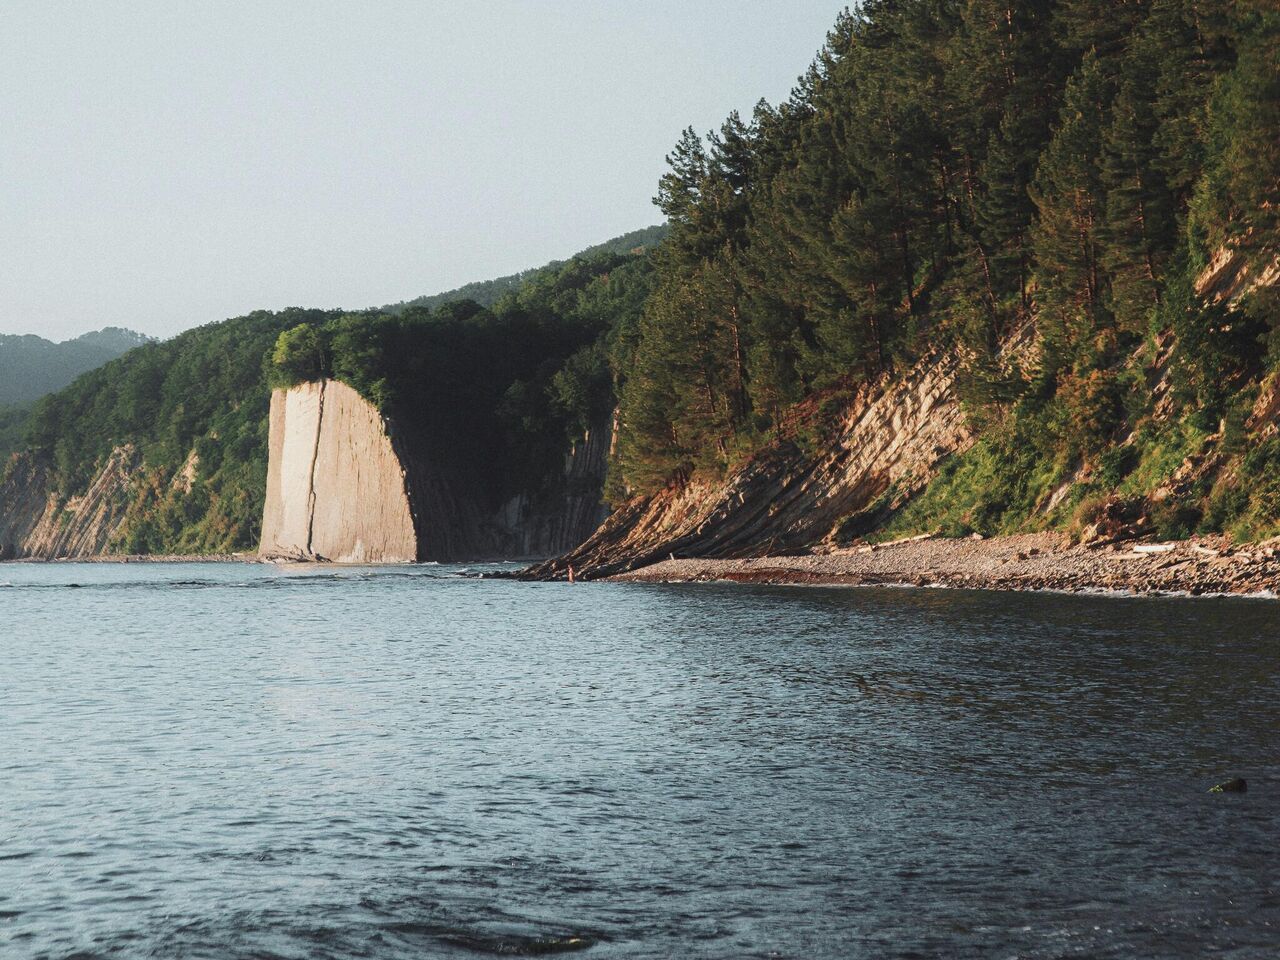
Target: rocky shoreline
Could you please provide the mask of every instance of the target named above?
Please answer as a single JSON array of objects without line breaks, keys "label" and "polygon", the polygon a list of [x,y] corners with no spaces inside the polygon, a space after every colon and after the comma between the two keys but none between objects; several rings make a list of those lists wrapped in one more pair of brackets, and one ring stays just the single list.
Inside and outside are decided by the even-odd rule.
[{"label": "rocky shoreline", "polygon": [[[790,555],[741,558],[672,558],[603,579],[612,582],[676,583],[681,582],[726,582],[790,585],[899,586],[1015,591],[1103,592],[1137,595],[1248,595],[1280,598],[1280,538],[1256,544],[1233,544],[1223,537],[1205,537],[1173,542],[1121,541],[1080,545],[1057,533],[1037,533],[987,539],[952,539],[928,536],[889,543]],[[8,560],[3,563],[261,563],[257,554],[204,555],[114,555],[78,558]],[[528,570],[485,575],[499,577],[528,577]]]},{"label": "rocky shoreline", "polygon": [[1158,544],[1134,541],[1079,545],[1058,534],[1044,533],[986,539],[950,539],[931,537],[817,553],[737,559],[670,559],[608,578],[616,582],[691,582],[724,581],[745,583],[872,586],[889,585],[996,590],[1043,590],[1073,592],[1112,592],[1128,594],[1239,595],[1280,595],[1280,542],[1234,546],[1221,536]]}]

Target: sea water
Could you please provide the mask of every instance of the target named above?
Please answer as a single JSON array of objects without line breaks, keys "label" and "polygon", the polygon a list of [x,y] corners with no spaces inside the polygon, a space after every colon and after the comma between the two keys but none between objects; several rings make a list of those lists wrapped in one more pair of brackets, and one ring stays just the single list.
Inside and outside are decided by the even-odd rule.
[{"label": "sea water", "polygon": [[[274,568],[263,565],[5,565],[0,578],[0,958],[424,958],[571,954],[602,958],[1273,957],[1280,948],[1280,610],[1272,601],[1137,599],[910,590],[528,583],[476,577],[495,568]],[[1208,788],[1231,775],[1248,778],[1248,794],[1211,795]]]}]

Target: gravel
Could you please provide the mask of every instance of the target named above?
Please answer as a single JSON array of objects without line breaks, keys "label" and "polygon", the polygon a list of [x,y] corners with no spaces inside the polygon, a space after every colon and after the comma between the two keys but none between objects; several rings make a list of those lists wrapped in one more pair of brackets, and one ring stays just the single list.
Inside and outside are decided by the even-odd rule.
[{"label": "gravel", "polygon": [[1075,545],[1059,534],[1044,533],[987,539],[927,539],[801,555],[727,559],[672,559],[610,578],[617,581],[664,582],[729,581],[772,584],[902,585],[1005,590],[1110,591],[1134,594],[1240,594],[1273,595],[1280,591],[1280,552],[1272,543],[1236,546],[1217,536],[1172,543],[1122,542],[1100,545]]}]

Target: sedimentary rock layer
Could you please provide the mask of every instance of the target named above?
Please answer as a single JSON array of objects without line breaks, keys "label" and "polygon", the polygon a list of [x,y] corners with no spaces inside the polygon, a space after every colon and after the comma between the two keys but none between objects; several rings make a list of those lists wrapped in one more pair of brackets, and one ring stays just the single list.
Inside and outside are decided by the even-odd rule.
[{"label": "sedimentary rock layer", "polygon": [[0,488],[0,559],[76,559],[97,556],[107,552],[125,524],[131,487],[140,467],[140,459],[131,444],[114,449],[84,492],[76,496],[64,497],[55,490],[49,465],[37,455],[23,453],[15,457]]},{"label": "sedimentary rock layer", "polygon": [[885,497],[898,503],[925,486],[943,459],[968,447],[973,437],[952,390],[959,361],[952,353],[927,357],[905,375],[866,386],[855,397],[830,444],[810,453],[793,441],[779,441],[718,483],[694,482],[625,504],[580,548],[531,570],[530,576],[548,578],[566,577],[571,566],[579,577],[601,577],[631,570],[670,556],[733,557],[804,550],[820,542],[858,533],[857,524],[874,525],[876,506]]}]

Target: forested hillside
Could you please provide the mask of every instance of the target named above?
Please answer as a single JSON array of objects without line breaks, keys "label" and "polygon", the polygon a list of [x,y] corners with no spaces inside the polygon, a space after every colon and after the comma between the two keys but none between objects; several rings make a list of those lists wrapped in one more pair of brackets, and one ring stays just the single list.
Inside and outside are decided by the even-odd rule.
[{"label": "forested hillside", "polygon": [[842,15],[788,101],[736,116],[705,138],[689,129],[673,149],[655,201],[670,224],[629,235],[582,259],[468,288],[473,298],[433,297],[377,311],[256,313],[135,351],[40,403],[28,442],[63,497],[80,491],[123,444],[137,460],[129,521],[116,548],[147,553],[252,548],[263,500],[269,387],[332,375],[354,386],[397,426],[454,455],[470,483],[494,504],[552,472],[568,441],[617,407],[617,439],[606,497],[621,509],[590,555],[597,566],[623,541],[633,557],[665,555],[674,530],[688,550],[802,549],[815,543],[931,532],[991,534],[1033,529],[1170,537],[1217,530],[1252,539],[1280,532],[1280,12],[1271,0],[872,0]]},{"label": "forested hillside", "polygon": [[[1232,468],[1205,474],[1155,511],[1154,524],[1166,535],[1223,527],[1247,536],[1280,531],[1280,439],[1249,436],[1250,411],[1280,357],[1278,290],[1264,285],[1239,301],[1198,296],[1194,285],[1215,256],[1232,261],[1237,278],[1275,263],[1280,196],[1280,11],[1272,0],[871,0],[841,17],[789,101],[728,120],[706,139],[688,130],[673,151],[657,200],[673,230],[656,254],[656,288],[645,309],[633,358],[621,371],[621,437],[613,494],[649,493],[693,477],[720,476],[775,437],[797,402],[814,396],[809,411],[834,410],[862,384],[896,374],[932,351],[956,351],[965,359],[957,388],[981,438],[897,521],[897,529],[1002,532],[1030,525],[1083,523],[1113,500],[1146,496],[1189,458],[1208,451]],[[1004,349],[1012,332],[1034,329],[1034,349],[1012,355]],[[824,430],[820,414],[805,429]],[[1070,485],[1047,509],[1049,494]]]},{"label": "forested hillside", "polygon": [[116,449],[128,445],[138,464],[129,489],[128,520],[112,550],[133,553],[213,552],[256,549],[267,469],[267,419],[271,386],[330,374],[344,379],[408,429],[423,430],[465,464],[493,501],[522,488],[559,464],[571,440],[612,404],[607,353],[611,342],[633,327],[648,288],[649,266],[646,256],[601,254],[538,273],[488,310],[469,300],[447,304],[434,311],[419,306],[400,313],[297,310],[258,313],[194,329],[111,362],[37,405],[26,434],[31,455],[50,465],[53,488],[62,499],[83,492]]},{"label": "forested hillside", "polygon": [[[492,280],[469,283],[456,289],[382,307],[385,312],[396,313],[415,307],[434,309],[449,303],[467,299],[486,307],[493,306],[504,296],[513,292],[542,273],[557,270],[565,265],[565,261],[554,261],[546,265]],[[630,255],[652,250],[667,235],[667,226],[662,224],[631,232],[581,251],[575,255],[575,259],[591,259],[604,254]]]}]

